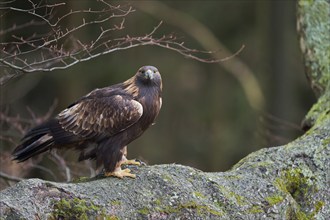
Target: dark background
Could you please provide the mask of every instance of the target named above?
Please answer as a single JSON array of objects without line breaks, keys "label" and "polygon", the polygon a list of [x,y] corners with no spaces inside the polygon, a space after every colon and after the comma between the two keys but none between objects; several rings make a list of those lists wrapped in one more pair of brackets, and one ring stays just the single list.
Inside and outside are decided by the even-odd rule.
[{"label": "dark background", "polygon": [[[220,64],[209,64],[186,58],[176,52],[157,47],[147,46],[112,53],[74,66],[65,70],[54,71],[49,73],[32,73],[11,81],[1,89],[1,105],[9,108],[12,115],[18,114],[24,117],[30,117],[27,106],[37,115],[44,115],[55,100],[59,100],[54,114],[59,112],[75,100],[94,89],[124,81],[133,75],[141,65],[155,65],[161,73],[163,80],[163,106],[155,125],[150,128],[143,136],[128,146],[128,158],[139,158],[151,164],[174,163],[187,165],[206,171],[225,171],[249,153],[265,147],[270,147],[286,143],[301,134],[300,123],[313,102],[314,98],[304,75],[296,28],[296,1],[241,1],[161,1],[167,6],[202,23],[232,54],[245,44],[244,50],[234,59],[238,59],[251,69],[261,88],[265,103],[257,108],[251,107],[241,84],[232,73],[228,72]],[[205,50],[202,45],[179,26],[169,22],[164,18],[145,12],[139,2],[133,2],[137,11],[127,17],[125,27],[129,32],[143,35],[149,32],[163,19],[163,23],[157,34],[172,33],[179,37],[191,48]],[[77,156],[73,151],[60,153],[68,161],[74,165]],[[2,140],[1,146],[2,152],[11,150],[16,147]],[[24,175],[36,176],[53,179],[40,171]],[[51,169],[54,164],[45,158],[40,164]],[[94,4],[87,1],[71,1],[71,4]],[[154,1],[147,1],[142,4],[152,4],[156,7],[162,7]],[[212,48],[217,51],[221,55],[222,48]],[[93,32],[81,34],[93,36]],[[194,29],[193,22],[188,29]]]}]

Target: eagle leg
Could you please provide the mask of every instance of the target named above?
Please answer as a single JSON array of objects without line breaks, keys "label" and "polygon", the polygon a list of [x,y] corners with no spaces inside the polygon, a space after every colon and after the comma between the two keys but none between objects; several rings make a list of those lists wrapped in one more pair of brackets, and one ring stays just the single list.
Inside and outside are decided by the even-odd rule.
[{"label": "eagle leg", "polygon": [[126,146],[121,150],[122,156],[121,160],[117,162],[115,169],[113,172],[106,172],[103,174],[107,177],[112,176],[117,177],[121,179],[124,177],[127,177],[136,178],[136,175],[131,173],[131,170],[127,168],[125,169],[121,169],[121,165],[126,164],[131,164],[140,165],[140,163],[134,160],[129,160],[126,158],[127,154],[127,146]]},{"label": "eagle leg", "polygon": [[122,170],[119,165],[119,167],[116,168],[115,171],[111,172],[105,172],[104,176],[105,175],[107,177],[112,176],[122,179],[124,177],[136,178],[136,175],[131,173],[130,174],[130,169],[124,169]]},{"label": "eagle leg", "polygon": [[135,160],[136,159],[128,160],[126,156],[127,156],[127,146],[125,146],[122,150],[123,154],[122,158],[120,162],[120,165],[135,165],[140,166],[141,164],[141,163]]}]

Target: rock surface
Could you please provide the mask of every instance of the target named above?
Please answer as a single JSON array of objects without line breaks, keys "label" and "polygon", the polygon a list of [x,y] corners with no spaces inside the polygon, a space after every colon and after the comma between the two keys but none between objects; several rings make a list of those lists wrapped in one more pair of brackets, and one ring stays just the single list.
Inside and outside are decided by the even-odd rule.
[{"label": "rock surface", "polygon": [[329,51],[324,55],[329,56],[330,52],[330,44],[327,40],[327,35],[320,35],[317,31],[324,33],[330,33],[329,14],[329,2],[325,0],[312,0],[308,1],[300,0],[298,6],[301,38],[307,72],[312,87],[319,98],[306,117],[305,128],[309,130],[301,137],[287,145],[263,149],[253,153],[243,159],[230,170],[226,172],[207,173],[188,167],[174,164],[137,167],[132,167],[133,172],[137,174],[137,179],[123,179],[109,178],[89,179],[75,183],[59,183],[35,179],[24,180],[15,185],[0,192],[0,209],[1,219],[181,219],[330,219],[330,64],[330,60],[323,57],[318,51]]},{"label": "rock surface", "polygon": [[264,219],[330,219],[329,197],[330,193],[330,170],[330,140],[329,136],[330,126],[330,119],[329,114],[322,122],[302,137],[285,146],[263,149],[249,155],[227,172],[207,173],[185,166],[172,164],[138,167],[131,168],[137,175],[136,179],[103,178],[77,183],[58,183],[35,179],[24,180],[0,193],[1,215],[4,219],[104,219]]}]

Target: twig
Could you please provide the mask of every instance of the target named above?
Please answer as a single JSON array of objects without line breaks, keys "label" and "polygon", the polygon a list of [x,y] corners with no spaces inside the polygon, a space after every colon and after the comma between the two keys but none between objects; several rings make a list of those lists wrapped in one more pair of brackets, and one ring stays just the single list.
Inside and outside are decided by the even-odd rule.
[{"label": "twig", "polygon": [[[54,4],[41,3],[36,6],[32,1],[29,8],[21,8],[6,6],[0,8],[4,11],[24,13],[32,17],[31,21],[21,25],[19,30],[23,32],[28,27],[32,25],[41,25],[40,30],[50,30],[45,32],[34,33],[29,37],[24,37],[16,30],[14,31],[15,24],[10,28],[6,30],[2,30],[0,34],[5,34],[13,31],[12,37],[8,40],[0,43],[1,51],[0,65],[17,72],[15,73],[6,73],[0,77],[0,85],[4,84],[9,80],[23,73],[30,73],[42,71],[47,72],[62,69],[66,69],[81,62],[85,62],[94,58],[121,50],[125,50],[141,46],[151,45],[160,47],[177,52],[188,58],[207,63],[213,63],[225,61],[232,58],[238,54],[243,50],[244,45],[235,53],[223,58],[214,58],[212,51],[203,51],[189,48],[177,39],[174,35],[170,34],[159,37],[153,36],[159,31],[162,21],[157,25],[147,34],[143,36],[136,36],[132,37],[126,33],[122,32],[125,28],[125,20],[129,14],[135,11],[131,6],[115,6],[103,0],[99,1],[103,9],[82,9],[76,10],[72,9],[65,12],[66,8],[64,8],[65,2],[61,2]],[[93,27],[93,30],[100,30],[93,39],[83,41],[72,36],[79,36],[78,31],[89,31],[88,27]],[[69,27],[64,21],[65,19],[79,20],[81,22],[71,22]],[[113,38],[115,31],[117,35],[122,33],[122,37]],[[44,11],[43,14],[37,14],[37,11]],[[210,58],[203,58],[206,54]],[[48,9],[46,10],[36,10],[38,9]],[[58,10],[62,10],[60,14]]]},{"label": "twig", "polygon": [[53,177],[54,181],[58,181],[58,179],[54,172],[50,169],[46,168],[46,167],[35,164],[34,163],[31,167],[41,170],[49,174]]},{"label": "twig", "polygon": [[71,179],[71,174],[70,169],[66,164],[65,160],[60,156],[57,154],[56,149],[54,149],[50,152],[52,157],[53,158],[54,158],[56,163],[60,165],[60,169],[61,167],[63,171],[64,170],[66,178],[66,180],[68,183]]},{"label": "twig", "polygon": [[[156,1],[152,4],[148,4],[147,2],[139,2],[136,6],[141,10],[152,15],[153,16],[164,20],[168,23],[178,27],[192,37],[198,42],[207,50],[221,49],[221,54],[217,53],[211,53],[211,62],[217,61],[220,66],[224,68],[238,80],[242,87],[251,106],[256,110],[262,109],[265,102],[262,91],[257,79],[251,70],[237,55],[244,49],[244,44],[236,53],[231,53],[219,40],[209,28],[190,15],[170,7],[160,1]],[[226,61],[231,58],[231,62],[221,62]],[[189,54],[187,57],[192,58]]]},{"label": "twig", "polygon": [[19,182],[20,181],[25,179],[23,178],[21,178],[16,176],[12,176],[8,174],[1,171],[0,172],[0,177],[6,180]]}]

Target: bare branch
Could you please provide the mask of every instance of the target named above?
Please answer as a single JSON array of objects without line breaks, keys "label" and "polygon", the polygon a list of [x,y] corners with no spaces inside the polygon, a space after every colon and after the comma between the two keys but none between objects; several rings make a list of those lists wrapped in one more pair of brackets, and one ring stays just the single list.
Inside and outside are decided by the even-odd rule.
[{"label": "bare branch", "polygon": [[[237,56],[245,46],[243,46],[237,52],[233,53],[223,45],[209,28],[193,17],[183,12],[170,7],[160,1],[156,1],[152,4],[148,4],[148,2],[143,1],[136,4],[137,8],[157,18],[164,19],[167,23],[177,27],[184,31],[202,45],[207,50],[212,50],[215,48],[221,48],[221,53],[210,53],[211,61],[221,61],[217,64],[226,69],[228,73],[230,73],[238,80],[242,87],[250,104],[254,109],[259,111],[265,103],[262,91],[257,79],[251,69]],[[220,62],[227,60],[231,58],[231,62]],[[198,52],[196,57],[200,58]],[[201,62],[205,62],[203,58]]]},{"label": "bare branch", "polygon": [[6,180],[19,182],[20,181],[24,179],[25,178],[21,178],[16,176],[12,176],[1,171],[0,172],[0,178],[2,178]]},{"label": "bare branch", "polygon": [[66,181],[69,182],[71,179],[71,173],[70,169],[67,165],[65,161],[61,156],[57,154],[56,149],[53,149],[51,152],[51,156],[52,156],[51,158],[55,163],[59,165],[59,166],[64,172],[66,177]]},{"label": "bare branch", "polygon": [[[100,56],[121,50],[125,50],[140,46],[144,46],[148,45],[157,46],[177,52],[188,58],[203,62],[210,63],[221,62],[229,59],[241,52],[244,46],[233,55],[220,59],[205,56],[215,53],[211,51],[201,51],[184,46],[184,42],[178,42],[177,38],[171,34],[160,37],[155,37],[156,32],[158,32],[162,22],[155,26],[152,31],[144,36],[137,36],[131,37],[125,29],[125,21],[129,14],[135,11],[130,5],[115,5],[104,0],[97,1],[92,4],[93,8],[71,8],[63,1],[58,0],[50,4],[46,1],[39,1],[37,5],[33,0],[24,0],[29,2],[29,6],[22,8],[17,7],[18,0],[15,0],[0,4],[0,8],[1,16],[11,22],[10,15],[16,13],[28,16],[31,19],[22,24],[13,23],[3,30],[0,30],[0,36],[7,36],[7,39],[0,43],[1,56],[0,61],[1,66],[8,69],[0,76],[0,86],[9,80],[22,74],[43,71],[47,72],[59,69],[66,69],[78,63],[90,60]],[[95,36],[91,36],[92,39],[84,39],[76,38],[83,31],[89,32],[91,29]]]},{"label": "bare branch", "polygon": [[47,168],[43,166],[35,164],[34,164],[30,167],[33,168],[38,169],[45,172],[46,173],[47,173],[52,176],[53,180],[58,181],[58,179],[54,172],[53,173],[52,169]]}]

